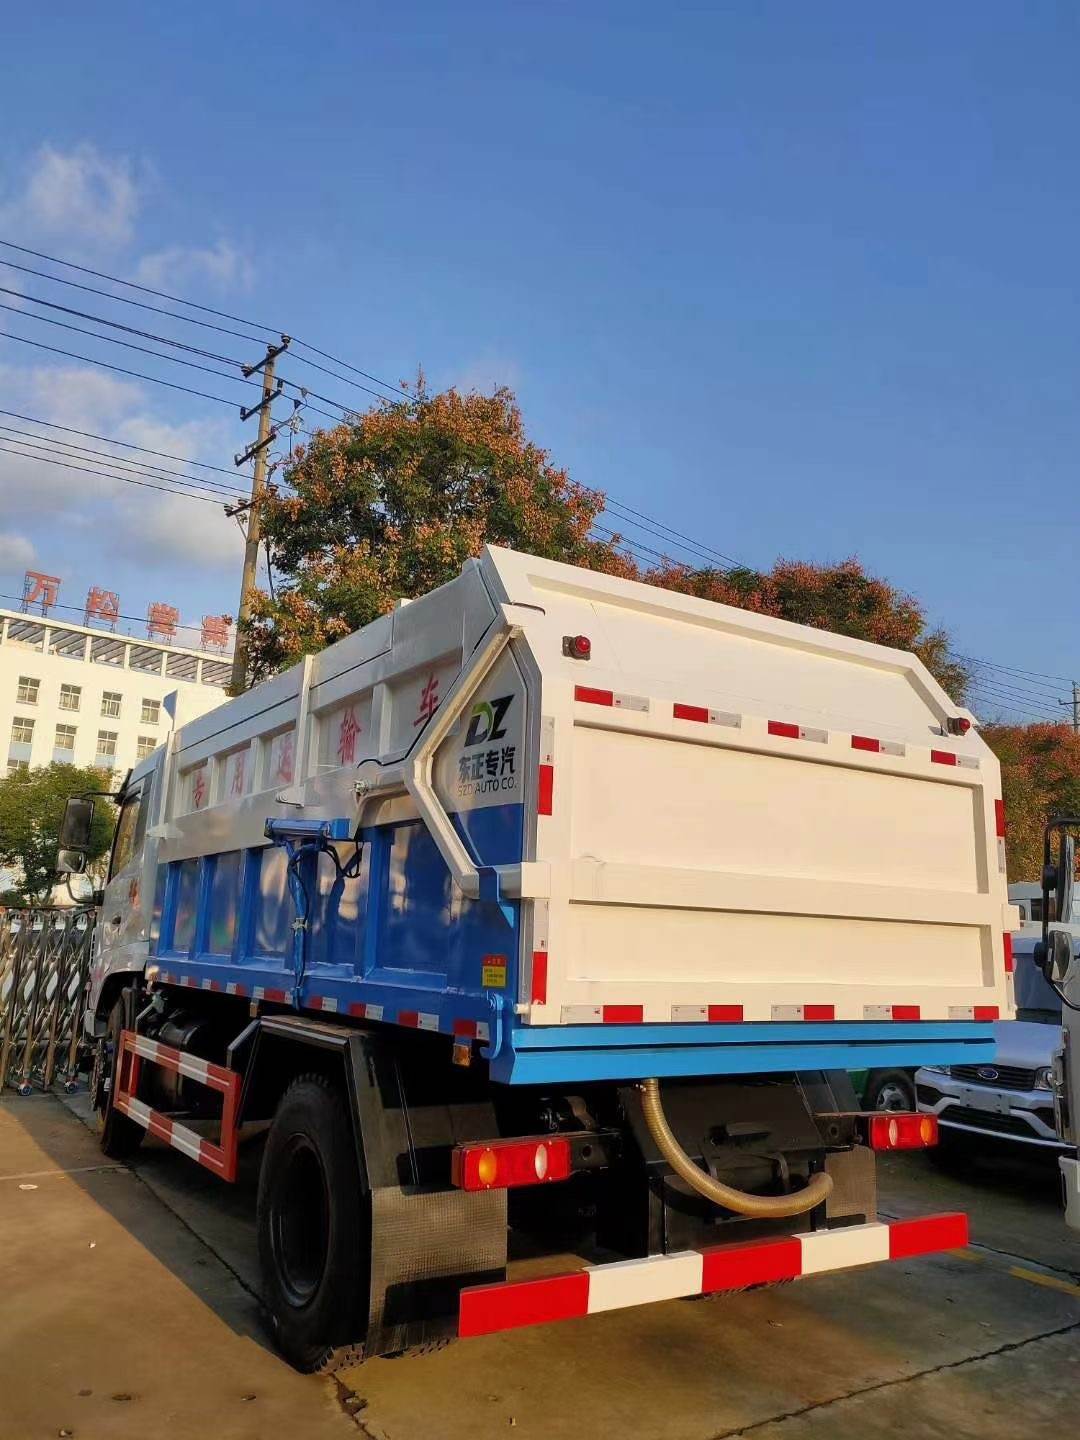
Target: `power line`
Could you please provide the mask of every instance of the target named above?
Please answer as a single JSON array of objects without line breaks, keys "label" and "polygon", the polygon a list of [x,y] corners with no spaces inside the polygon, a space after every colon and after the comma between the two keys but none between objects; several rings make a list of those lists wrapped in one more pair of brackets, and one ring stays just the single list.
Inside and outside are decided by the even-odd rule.
[{"label": "power line", "polygon": [[232,409],[238,408],[236,400],[231,400],[157,377],[89,357],[9,332],[0,329],[0,337],[15,340],[44,350],[132,377],[161,385],[196,397],[215,401]]},{"label": "power line", "polygon": [[173,495],[212,504],[219,508],[223,505],[222,498],[191,493],[173,486],[161,485],[132,477],[100,470],[37,454],[28,454],[23,450],[12,448],[11,442],[3,444],[5,437],[0,437],[0,452],[13,454],[42,463],[116,480]]},{"label": "power line", "polygon": [[110,437],[105,437],[73,427],[7,410],[0,409],[0,414],[19,419],[29,423],[41,425],[101,441],[108,444],[138,451],[144,453],[232,476],[236,474],[235,470],[205,462],[178,456]]},{"label": "power line", "polygon": [[48,447],[55,448],[63,455],[73,451],[92,457],[109,461],[110,465],[152,478],[174,478],[185,483],[191,487],[220,492],[231,500],[235,500],[244,488],[242,484],[226,486],[216,481],[203,479],[170,469],[113,455],[109,452],[95,449],[35,432],[0,424],[0,433],[22,437],[19,443],[38,441]]},{"label": "power line", "polygon": [[[0,238],[0,246],[122,286],[209,314],[273,334],[282,334],[280,329],[242,318],[163,291],[65,260]],[[119,303],[132,305],[233,336],[254,344],[263,343],[252,336],[140,301],[96,287],[89,286],[9,261],[3,261],[12,268],[57,283],[95,293]],[[302,340],[294,339],[294,343],[390,391],[395,398],[400,399],[408,395],[402,388]],[[349,384],[357,384],[344,376],[337,375],[306,357],[296,356],[298,360]]]},{"label": "power line", "polygon": [[1011,674],[1037,679],[1049,679],[1067,685],[1072,683],[1069,677],[1051,674],[1044,672],[1036,672],[1003,665],[980,657],[958,654],[957,658],[970,663],[986,666],[993,669],[1005,671]]}]

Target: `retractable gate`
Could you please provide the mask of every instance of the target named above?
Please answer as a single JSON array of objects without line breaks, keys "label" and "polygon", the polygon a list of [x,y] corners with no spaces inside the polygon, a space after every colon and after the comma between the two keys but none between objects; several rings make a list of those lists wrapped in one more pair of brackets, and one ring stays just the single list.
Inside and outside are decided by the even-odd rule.
[{"label": "retractable gate", "polygon": [[0,1089],[10,1084],[26,1095],[34,1088],[47,1089],[55,1080],[72,1090],[75,1086],[84,1039],[83,1026],[87,983],[97,911],[89,908],[33,909],[0,908]]}]

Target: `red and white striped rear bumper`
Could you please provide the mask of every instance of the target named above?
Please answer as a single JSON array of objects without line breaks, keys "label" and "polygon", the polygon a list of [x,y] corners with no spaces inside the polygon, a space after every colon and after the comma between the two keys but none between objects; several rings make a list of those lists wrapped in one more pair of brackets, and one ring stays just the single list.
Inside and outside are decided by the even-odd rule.
[{"label": "red and white striped rear bumper", "polygon": [[841,1269],[961,1247],[968,1243],[968,1217],[960,1212],[906,1220],[870,1223],[815,1233],[618,1262],[546,1278],[474,1287],[461,1291],[458,1334],[463,1338],[663,1300],[741,1289]]}]

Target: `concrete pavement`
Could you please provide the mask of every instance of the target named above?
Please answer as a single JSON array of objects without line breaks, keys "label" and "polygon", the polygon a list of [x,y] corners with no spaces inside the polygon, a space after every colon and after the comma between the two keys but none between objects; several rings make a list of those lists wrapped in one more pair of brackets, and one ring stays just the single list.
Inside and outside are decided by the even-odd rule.
[{"label": "concrete pavement", "polygon": [[170,1150],[149,1146],[130,1169],[103,1165],[91,1133],[66,1103],[42,1096],[0,1101],[0,1418],[0,1440],[59,1435],[66,1428],[78,1437],[310,1437],[364,1435],[373,1440],[472,1440],[513,1434],[554,1439],[618,1433],[644,1440],[713,1440],[746,1433],[767,1440],[875,1440],[879,1436],[1049,1440],[1080,1404],[1080,1245],[1062,1223],[1052,1170],[998,1159],[973,1171],[940,1173],[922,1156],[889,1157],[883,1169],[882,1209],[893,1215],[963,1207],[971,1211],[976,1245],[965,1252],[819,1277],[785,1287],[711,1301],[675,1302],[465,1342],[424,1358],[371,1362],[330,1380],[296,1376],[266,1346],[258,1326],[253,1223],[254,1157],[249,1157],[238,1186],[228,1187]]}]

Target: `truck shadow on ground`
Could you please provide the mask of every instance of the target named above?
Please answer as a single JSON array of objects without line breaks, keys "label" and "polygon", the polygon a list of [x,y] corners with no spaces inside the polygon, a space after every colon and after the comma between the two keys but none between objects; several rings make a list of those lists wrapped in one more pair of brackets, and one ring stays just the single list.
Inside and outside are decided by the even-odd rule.
[{"label": "truck shadow on ground", "polygon": [[176,1152],[149,1138],[130,1162],[112,1162],[100,1153],[85,1093],[70,1097],[42,1095],[13,1101],[4,1108],[52,1163],[236,1333],[277,1354],[261,1318],[256,1243],[255,1214],[262,1136],[241,1148],[238,1180],[230,1186]]}]

